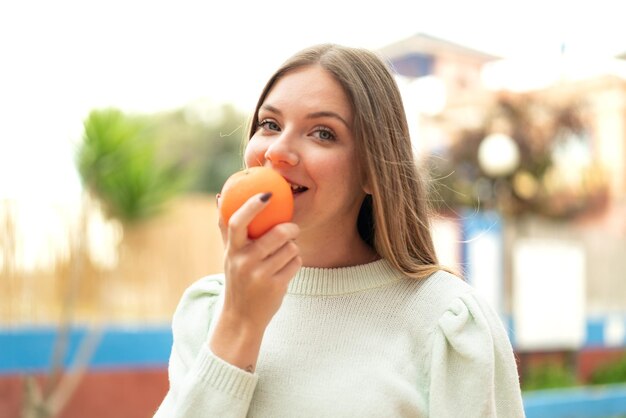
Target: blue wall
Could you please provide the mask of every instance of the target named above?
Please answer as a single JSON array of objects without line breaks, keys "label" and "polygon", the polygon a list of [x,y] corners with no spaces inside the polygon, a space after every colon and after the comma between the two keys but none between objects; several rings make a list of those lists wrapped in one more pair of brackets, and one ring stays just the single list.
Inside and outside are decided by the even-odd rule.
[{"label": "blue wall", "polygon": [[528,392],[524,393],[524,405],[527,418],[602,418],[626,416],[626,384],[621,385],[614,385],[565,389],[560,389]]},{"label": "blue wall", "polygon": [[[104,330],[100,341],[89,364],[92,369],[104,368],[147,367],[166,367],[169,357],[172,341],[171,329],[169,325],[160,327],[109,327]],[[55,328],[41,327],[21,327],[17,328],[0,329],[0,374],[27,373],[37,373],[49,370],[57,332]],[[86,328],[75,328],[69,332],[69,344],[64,361],[65,367],[71,367],[79,347],[88,332]]]}]

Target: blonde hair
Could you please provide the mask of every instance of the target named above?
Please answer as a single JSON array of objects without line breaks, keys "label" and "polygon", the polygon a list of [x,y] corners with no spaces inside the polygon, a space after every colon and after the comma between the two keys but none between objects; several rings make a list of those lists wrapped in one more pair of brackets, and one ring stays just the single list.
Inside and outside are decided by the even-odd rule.
[{"label": "blonde hair", "polygon": [[250,125],[248,140],[258,130],[258,112],[266,97],[275,83],[289,71],[305,66],[318,65],[331,73],[342,86],[352,105],[354,113],[353,132],[356,143],[356,151],[362,177],[371,194],[366,197],[362,205],[357,224],[360,233],[363,239],[396,268],[411,277],[422,279],[443,268],[438,263],[429,227],[430,211],[425,181],[419,174],[414,159],[405,112],[398,87],[389,68],[381,58],[372,51],[329,44],[323,44],[304,49],[287,60],[267,82],[258,100]]}]

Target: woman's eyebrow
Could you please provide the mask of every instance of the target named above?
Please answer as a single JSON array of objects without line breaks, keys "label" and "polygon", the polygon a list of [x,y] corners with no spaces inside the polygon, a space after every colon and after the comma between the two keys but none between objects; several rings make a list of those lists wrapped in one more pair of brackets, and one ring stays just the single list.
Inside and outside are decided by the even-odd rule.
[{"label": "woman's eyebrow", "polygon": [[269,104],[263,104],[261,107],[262,109],[275,113],[279,115],[282,115],[282,112],[277,108]]},{"label": "woman's eyebrow", "polygon": [[[348,123],[339,113],[333,112],[329,110],[322,110],[322,111],[310,113],[306,116],[307,119],[326,118],[332,118],[336,119],[342,123],[346,126],[346,128],[350,129],[350,125]],[[283,112],[281,112],[278,108],[273,106],[270,104],[264,103],[261,107],[261,109],[274,113],[282,117]]]},{"label": "woman's eyebrow", "polygon": [[[311,119],[327,117],[335,118],[341,122],[350,130],[350,126],[346,120],[339,114],[335,112],[331,111],[319,111],[317,112],[310,113],[306,115],[306,118]],[[282,117],[282,112],[277,108],[269,104],[264,104],[260,107],[263,109],[276,114]]]},{"label": "woman's eyebrow", "polygon": [[321,111],[317,112],[314,112],[307,115],[307,118],[312,119],[323,117],[329,117],[334,118],[340,121],[349,129],[350,129],[350,127],[348,123],[342,116],[337,113],[330,111]]}]

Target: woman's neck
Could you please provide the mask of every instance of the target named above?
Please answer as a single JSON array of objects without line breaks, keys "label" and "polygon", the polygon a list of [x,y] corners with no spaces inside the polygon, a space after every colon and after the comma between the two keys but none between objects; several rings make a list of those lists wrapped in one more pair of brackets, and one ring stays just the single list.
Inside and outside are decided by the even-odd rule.
[{"label": "woman's neck", "polygon": [[325,268],[346,267],[369,263],[380,258],[374,249],[369,246],[360,236],[357,231],[346,236],[335,233],[326,235],[316,234],[313,236],[305,231],[296,241],[300,248],[301,255],[304,267],[316,267]]}]

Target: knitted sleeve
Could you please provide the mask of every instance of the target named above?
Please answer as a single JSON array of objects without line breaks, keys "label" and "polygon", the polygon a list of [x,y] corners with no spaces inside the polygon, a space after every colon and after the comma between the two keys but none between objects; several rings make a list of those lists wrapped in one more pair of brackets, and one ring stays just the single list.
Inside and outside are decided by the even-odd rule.
[{"label": "knitted sleeve", "polygon": [[197,281],[185,291],[174,314],[172,323],[173,343],[168,368],[170,388],[154,417],[159,418],[190,418],[211,416],[228,418],[242,417],[246,416],[258,377],[229,364],[211,353],[208,344],[208,335],[213,311],[223,287],[223,276],[210,276]]},{"label": "knitted sleeve", "polygon": [[516,363],[508,336],[500,319],[487,303],[472,293],[467,293],[453,300],[439,320],[433,339],[430,377],[429,416],[440,418],[461,416],[471,418],[503,417],[510,418],[524,417],[523,406]]}]

